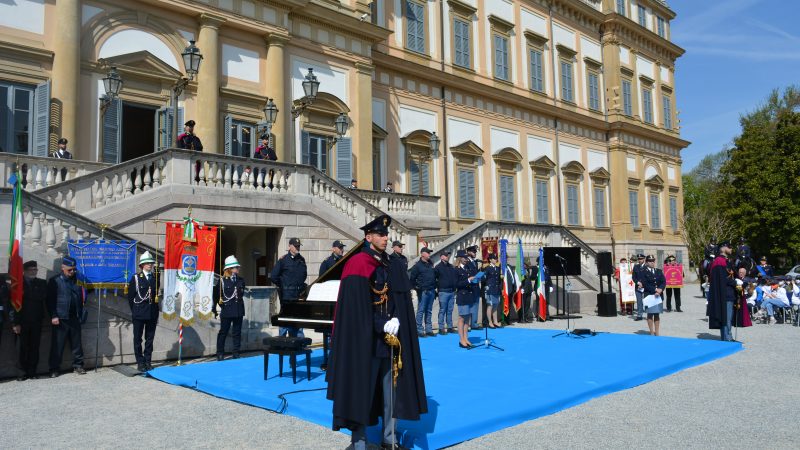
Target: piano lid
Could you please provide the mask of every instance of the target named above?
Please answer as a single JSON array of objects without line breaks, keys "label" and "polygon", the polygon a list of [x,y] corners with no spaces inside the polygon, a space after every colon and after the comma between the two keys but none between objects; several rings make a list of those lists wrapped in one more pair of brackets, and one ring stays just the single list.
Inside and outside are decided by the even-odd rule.
[{"label": "piano lid", "polygon": [[362,251],[364,242],[362,239],[358,244],[354,245],[345,255],[330,268],[325,273],[321,274],[318,278],[308,285],[308,287],[299,297],[300,300],[306,300],[311,288],[314,284],[334,280],[340,280],[345,263],[352,257]]}]

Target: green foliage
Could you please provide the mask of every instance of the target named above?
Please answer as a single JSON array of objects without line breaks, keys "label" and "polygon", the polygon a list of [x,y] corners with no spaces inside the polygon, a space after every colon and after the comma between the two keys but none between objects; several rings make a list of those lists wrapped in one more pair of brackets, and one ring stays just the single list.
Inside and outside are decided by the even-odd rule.
[{"label": "green foliage", "polygon": [[756,254],[768,254],[774,257],[792,260],[800,253],[800,204],[797,200],[800,195],[800,113],[796,112],[800,104],[800,89],[791,86],[781,94],[774,90],[764,105],[741,118],[742,132],[735,140],[728,159],[721,167],[719,173],[720,182],[713,198],[717,210],[721,211],[732,223],[736,234],[746,237]]}]

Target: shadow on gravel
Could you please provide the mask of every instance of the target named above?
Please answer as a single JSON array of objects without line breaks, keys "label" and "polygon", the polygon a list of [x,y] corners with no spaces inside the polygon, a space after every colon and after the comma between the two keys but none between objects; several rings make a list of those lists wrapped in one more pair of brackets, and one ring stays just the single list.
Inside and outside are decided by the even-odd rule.
[{"label": "shadow on gravel", "polygon": [[646,330],[638,330],[633,334],[642,335],[650,335],[650,332]]},{"label": "shadow on gravel", "polygon": [[719,341],[720,340],[720,336],[716,334],[704,333],[698,333],[697,336],[698,339],[709,340],[715,340]]}]

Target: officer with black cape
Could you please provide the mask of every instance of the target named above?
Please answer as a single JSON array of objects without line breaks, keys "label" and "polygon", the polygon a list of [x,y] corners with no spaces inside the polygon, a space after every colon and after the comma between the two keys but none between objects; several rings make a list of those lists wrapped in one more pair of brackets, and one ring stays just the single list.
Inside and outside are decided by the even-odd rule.
[{"label": "officer with black cape", "polygon": [[710,268],[710,289],[707,308],[707,314],[710,329],[720,329],[721,341],[732,341],[731,329],[735,296],[736,280],[733,276],[732,266],[727,257],[731,254],[731,245],[727,240],[719,244],[719,251]]},{"label": "officer with black cape", "polygon": [[[390,358],[401,353],[414,353],[413,345],[406,343],[391,349],[387,343],[404,334],[408,337],[415,336],[416,321],[405,319],[413,315],[399,314],[396,302],[390,294],[389,277],[389,262],[385,252],[391,217],[382,215],[363,227],[365,238],[362,252],[349,259],[343,269],[331,336],[332,344],[331,358],[327,373],[328,388],[326,397],[333,401],[333,430],[351,429],[353,449],[367,449],[366,427],[378,423],[378,417],[382,415],[384,426],[382,444],[387,447],[397,444],[394,428],[397,419],[416,420],[428,407],[424,403],[415,411],[409,411],[407,406],[400,409],[400,405],[411,405],[407,397],[411,395],[425,399],[424,387],[419,384],[415,393],[400,392],[400,382],[393,388],[393,371],[398,365]],[[422,379],[421,365],[403,366],[398,372],[415,371],[414,379]],[[413,356],[419,362],[418,348]]]}]

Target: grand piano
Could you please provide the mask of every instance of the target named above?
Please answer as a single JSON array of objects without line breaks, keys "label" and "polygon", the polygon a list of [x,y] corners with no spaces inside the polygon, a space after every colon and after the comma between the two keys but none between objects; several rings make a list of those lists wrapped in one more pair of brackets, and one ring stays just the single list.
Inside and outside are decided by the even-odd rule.
[{"label": "grand piano", "polygon": [[329,336],[332,330],[334,314],[338,295],[339,285],[345,263],[353,256],[361,251],[362,246],[357,244],[349,251],[333,266],[310,284],[297,301],[282,303],[279,314],[271,316],[271,326],[307,328],[323,334],[323,353],[324,359],[321,367],[324,371],[327,367],[329,347]]}]

